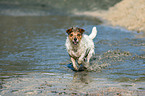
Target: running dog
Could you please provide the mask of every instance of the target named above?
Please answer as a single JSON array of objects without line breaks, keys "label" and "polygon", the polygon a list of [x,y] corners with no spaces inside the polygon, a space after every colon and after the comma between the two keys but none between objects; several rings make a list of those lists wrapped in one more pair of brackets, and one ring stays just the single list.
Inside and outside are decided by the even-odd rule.
[{"label": "running dog", "polygon": [[89,36],[85,34],[82,34],[86,31],[85,30],[77,27],[73,27],[67,30],[66,31],[67,35],[68,34],[65,45],[68,53],[71,59],[73,66],[76,71],[77,71],[80,69],[77,67],[76,60],[79,66],[81,63],[86,69],[90,64],[89,62],[92,56],[95,54],[94,49],[94,44],[93,40],[96,36],[97,35],[97,31],[96,27],[93,27],[91,34]]}]

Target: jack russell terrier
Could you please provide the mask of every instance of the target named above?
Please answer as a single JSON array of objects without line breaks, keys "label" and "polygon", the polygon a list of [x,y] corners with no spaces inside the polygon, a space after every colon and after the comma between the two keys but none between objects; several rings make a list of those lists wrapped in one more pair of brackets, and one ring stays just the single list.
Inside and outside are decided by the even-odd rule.
[{"label": "jack russell terrier", "polygon": [[77,72],[79,70],[76,63],[76,60],[79,66],[81,64],[85,67],[83,68],[87,68],[90,64],[89,62],[92,56],[95,54],[94,49],[94,44],[93,40],[96,36],[97,35],[97,31],[96,27],[93,27],[92,30],[91,34],[89,36],[85,34],[82,34],[86,31],[85,30],[77,27],[73,27],[65,31],[68,33],[68,36],[66,40],[65,47],[66,45],[67,52],[68,52],[72,62],[74,68]]}]

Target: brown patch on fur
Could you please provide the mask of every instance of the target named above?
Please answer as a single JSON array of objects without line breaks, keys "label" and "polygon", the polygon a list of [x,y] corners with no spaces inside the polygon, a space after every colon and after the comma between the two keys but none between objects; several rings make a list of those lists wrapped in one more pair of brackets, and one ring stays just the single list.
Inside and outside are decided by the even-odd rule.
[{"label": "brown patch on fur", "polygon": [[79,28],[80,33],[83,34],[85,30],[83,29],[81,29]]},{"label": "brown patch on fur", "polygon": [[81,41],[82,35],[83,34],[85,30],[77,27],[73,27],[65,31],[68,33],[69,37],[70,40],[76,45],[78,42],[79,44],[80,39]]},{"label": "brown patch on fur", "polygon": [[77,27],[73,27],[71,28],[67,30],[66,29],[66,33],[70,34],[72,32],[80,32],[82,35],[85,31],[85,30]]},{"label": "brown patch on fur", "polygon": [[72,31],[72,28],[65,31],[68,33],[69,35]]},{"label": "brown patch on fur", "polygon": [[82,37],[82,34],[79,32],[72,32],[69,34],[69,38],[72,42],[75,38],[78,39],[80,41]]}]

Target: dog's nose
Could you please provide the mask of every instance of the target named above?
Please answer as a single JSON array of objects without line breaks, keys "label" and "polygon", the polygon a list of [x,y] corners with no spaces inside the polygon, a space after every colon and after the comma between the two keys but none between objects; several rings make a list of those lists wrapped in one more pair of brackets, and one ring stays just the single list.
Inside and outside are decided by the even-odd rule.
[{"label": "dog's nose", "polygon": [[77,38],[74,38],[74,41],[77,41]]}]

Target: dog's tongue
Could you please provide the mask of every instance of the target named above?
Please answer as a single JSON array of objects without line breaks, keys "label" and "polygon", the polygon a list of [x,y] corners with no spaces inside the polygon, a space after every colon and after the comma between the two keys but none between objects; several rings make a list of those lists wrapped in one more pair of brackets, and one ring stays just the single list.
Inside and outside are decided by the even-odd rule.
[{"label": "dog's tongue", "polygon": [[77,43],[78,42],[74,42],[75,46]]}]

